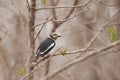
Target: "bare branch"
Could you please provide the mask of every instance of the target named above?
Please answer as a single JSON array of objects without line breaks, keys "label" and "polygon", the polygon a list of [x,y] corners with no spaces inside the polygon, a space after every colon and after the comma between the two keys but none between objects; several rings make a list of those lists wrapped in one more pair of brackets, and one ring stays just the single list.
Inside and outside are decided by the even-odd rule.
[{"label": "bare branch", "polygon": [[36,71],[40,68],[44,66],[47,62],[49,60],[46,61],[38,67],[33,69],[33,70],[25,75],[21,80],[25,80],[25,78],[27,78],[30,74],[35,72]]},{"label": "bare branch", "polygon": [[[82,5],[83,8],[81,9],[81,11],[75,14],[76,14],[69,18],[63,19],[62,20],[49,19],[50,20],[44,21],[39,24],[33,27],[36,27],[44,23],[44,22],[53,21],[55,23],[57,22],[58,24],[55,29],[59,26],[59,24],[63,23],[63,22],[73,19],[75,17],[81,14],[81,13],[84,12],[84,9],[88,9],[86,7],[92,0],[91,0],[84,5]],[[53,9],[53,8],[52,8]],[[89,9],[88,10],[89,10]],[[87,10],[86,10],[87,11]],[[69,17],[69,16],[68,17]],[[53,31],[54,31],[54,30]]]},{"label": "bare branch", "polygon": [[[74,9],[73,7],[69,12],[67,16],[66,15],[65,19],[69,18],[72,13],[73,13]],[[79,0],[75,0],[73,4],[74,5],[76,5],[78,1]]]},{"label": "bare branch", "polygon": [[83,5],[77,5],[75,6],[72,5],[68,6],[51,6],[43,8],[40,8],[36,9],[36,11],[46,9],[51,9],[64,8],[74,8],[83,7]]},{"label": "bare branch", "polygon": [[[51,21],[60,23],[63,22],[70,20],[79,15],[83,13],[84,9],[82,9],[82,10],[71,17],[67,19],[66,19],[59,20],[49,19],[38,24],[33,27],[37,27],[47,22]],[[88,11],[90,9],[85,10]]]},{"label": "bare branch", "polygon": [[[91,51],[95,50],[97,49],[86,49],[88,50],[84,49],[79,49],[81,50],[70,51],[72,52],[66,52],[65,56],[66,55],[78,54],[76,53],[78,53]],[[58,56],[62,54],[53,54],[55,55],[51,55],[54,56]]]},{"label": "bare branch", "polygon": [[[35,41],[41,32],[47,22],[44,22],[41,28],[37,34],[34,40]],[[47,19],[48,21],[48,18]],[[39,26],[39,25],[38,24],[38,26]]]},{"label": "bare branch", "polygon": [[28,3],[30,8],[31,9],[27,11],[29,11],[29,30],[30,44],[30,51],[31,49],[30,54],[29,67],[30,76],[29,74],[28,79],[29,80],[33,80],[33,74],[31,72],[34,68],[33,64],[32,64],[34,57],[35,43],[34,38],[35,28],[33,28],[33,27],[35,23],[35,10],[36,4],[36,0],[30,0],[30,3]]},{"label": "bare branch", "polygon": [[88,44],[86,48],[86,50],[91,47],[91,46],[94,41],[102,32],[108,24],[114,21],[114,16],[117,14],[119,14],[119,10],[112,18],[110,18],[108,22],[102,26],[98,32],[91,40]]},{"label": "bare branch", "polygon": [[23,0],[26,2],[26,6],[28,10],[29,12],[30,10],[30,6],[28,0]]},{"label": "bare branch", "polygon": [[113,7],[118,7],[118,5],[114,5],[106,3],[102,1],[99,1],[101,2],[97,2],[106,6]]},{"label": "bare branch", "polygon": [[40,8],[36,9],[36,11],[37,11],[45,9],[51,9],[64,8],[76,8],[85,6],[91,2],[93,0],[91,0],[83,5],[76,5],[72,6],[74,5],[66,6],[51,6]]},{"label": "bare branch", "polygon": [[[55,19],[57,19],[55,8],[53,8],[52,11],[53,19],[57,20]],[[55,6],[55,2],[52,0],[51,1],[52,6]]]},{"label": "bare branch", "polygon": [[[3,37],[0,37],[0,42],[7,36],[8,32],[7,30],[6,33],[5,31]],[[1,28],[0,30],[1,32]]]}]

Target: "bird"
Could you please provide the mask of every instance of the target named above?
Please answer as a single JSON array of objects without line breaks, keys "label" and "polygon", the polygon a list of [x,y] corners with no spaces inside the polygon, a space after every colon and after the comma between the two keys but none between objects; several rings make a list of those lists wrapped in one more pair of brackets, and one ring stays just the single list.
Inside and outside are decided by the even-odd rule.
[{"label": "bird", "polygon": [[51,51],[54,47],[56,45],[55,41],[58,37],[62,37],[61,36],[55,33],[51,33],[53,34],[50,34],[47,38],[42,41],[41,42],[38,48],[37,49],[35,56],[35,58],[34,62],[38,62],[36,61],[40,58],[38,57],[43,57]]}]

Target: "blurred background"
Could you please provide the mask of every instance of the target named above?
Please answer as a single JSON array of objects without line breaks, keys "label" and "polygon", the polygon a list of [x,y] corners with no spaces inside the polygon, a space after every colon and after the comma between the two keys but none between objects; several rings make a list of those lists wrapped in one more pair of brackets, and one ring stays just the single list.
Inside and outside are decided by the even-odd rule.
[{"label": "blurred background", "polygon": [[[68,52],[77,50],[84,49],[94,36],[97,34],[101,27],[105,26],[104,30],[101,33],[95,40],[91,46],[90,48],[93,48],[98,49],[107,45],[111,43],[109,39],[109,33],[107,32],[107,28],[116,27],[117,37],[118,41],[120,37],[119,33],[120,33],[120,0],[46,0],[46,2],[44,5],[41,1],[43,0],[36,0],[36,9],[39,8],[47,7],[52,6],[69,6],[82,5],[81,7],[71,8],[61,8],[47,9],[37,10],[36,13],[35,21],[35,25],[39,24],[51,18],[55,20],[62,20],[69,19],[69,20],[61,22],[47,21],[44,26],[40,34],[37,38],[35,42],[35,52],[41,41],[47,37],[50,33],[54,32],[54,31],[62,36],[63,37],[56,39],[56,44],[55,48],[49,53],[54,53],[57,49],[61,48],[62,49],[66,49]],[[27,4],[25,0],[0,0],[0,55],[0,80],[20,80],[25,74],[29,72],[28,70],[29,66],[30,52],[29,29],[29,25],[28,27],[29,21],[29,16],[28,9],[26,5]],[[110,50],[117,50],[114,52],[115,51],[100,53],[100,55],[96,55],[82,62],[80,62],[69,68],[60,73],[53,78],[48,80],[120,80],[120,63],[119,65],[120,57],[119,46],[114,47],[116,48]],[[34,79],[32,80],[38,80],[43,76],[47,74],[68,63],[71,59],[79,54],[80,53],[76,54],[66,55],[64,56],[60,55],[58,56],[52,57],[46,65],[39,69],[34,73]],[[40,29],[41,29],[42,25],[38,25],[40,26],[35,27],[35,37]],[[79,13],[81,13],[79,15],[75,16],[75,15]],[[55,54],[60,54],[59,51]],[[74,15],[74,18],[70,19],[69,18],[73,17]],[[86,54],[88,53],[83,53]]]}]

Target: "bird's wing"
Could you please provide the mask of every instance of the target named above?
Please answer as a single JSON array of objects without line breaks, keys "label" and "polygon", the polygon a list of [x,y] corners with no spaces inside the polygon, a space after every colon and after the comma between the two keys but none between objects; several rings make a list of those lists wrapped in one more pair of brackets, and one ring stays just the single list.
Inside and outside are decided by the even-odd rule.
[{"label": "bird's wing", "polygon": [[41,54],[48,53],[55,45],[55,43],[54,43],[50,44],[50,45],[45,51],[40,53]]},{"label": "bird's wing", "polygon": [[41,52],[43,52],[48,49],[51,45],[53,43],[55,43],[54,40],[50,39],[51,38],[46,38],[46,39],[42,41],[39,47]]},{"label": "bird's wing", "polygon": [[49,52],[55,45],[55,44],[54,40],[49,39],[51,38],[45,38],[47,39],[43,40],[37,50],[36,55],[37,56],[43,56]]}]

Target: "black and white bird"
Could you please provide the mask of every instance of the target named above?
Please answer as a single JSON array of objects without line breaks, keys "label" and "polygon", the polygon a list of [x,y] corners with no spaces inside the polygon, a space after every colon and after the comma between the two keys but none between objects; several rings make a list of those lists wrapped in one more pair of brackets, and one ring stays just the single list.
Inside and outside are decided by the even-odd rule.
[{"label": "black and white bird", "polygon": [[45,40],[43,40],[40,44],[40,45],[37,50],[35,56],[35,62],[40,58],[38,57],[43,57],[51,51],[54,47],[56,43],[55,44],[55,40],[59,37],[61,37],[61,36],[55,33],[50,34]]}]

